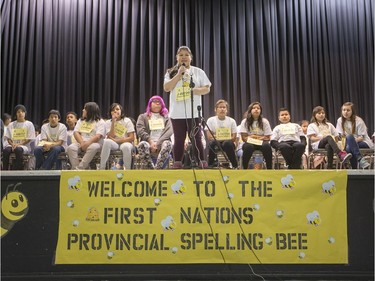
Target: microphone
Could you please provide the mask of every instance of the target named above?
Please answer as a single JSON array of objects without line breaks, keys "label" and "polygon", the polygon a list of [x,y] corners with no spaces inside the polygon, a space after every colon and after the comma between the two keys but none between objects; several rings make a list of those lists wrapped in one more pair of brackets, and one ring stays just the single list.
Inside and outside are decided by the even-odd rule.
[{"label": "microphone", "polygon": [[201,106],[199,105],[197,106],[198,114],[198,118],[201,119],[202,118],[201,115]]},{"label": "microphone", "polygon": [[[184,63],[182,63],[182,66],[186,67],[186,64]],[[184,76],[185,72],[182,72],[182,76]]]}]

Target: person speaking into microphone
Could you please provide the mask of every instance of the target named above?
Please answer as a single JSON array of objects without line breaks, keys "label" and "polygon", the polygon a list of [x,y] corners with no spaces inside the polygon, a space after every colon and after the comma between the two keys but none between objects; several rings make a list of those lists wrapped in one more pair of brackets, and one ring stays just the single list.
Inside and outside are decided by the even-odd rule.
[{"label": "person speaking into microphone", "polygon": [[[193,57],[192,53],[189,47],[185,46],[180,46],[177,51],[176,56],[177,63],[166,71],[164,79],[164,91],[170,93],[169,106],[170,112],[170,116],[174,133],[174,143],[173,150],[174,162],[173,169],[182,169],[182,160],[184,153],[185,140],[187,132],[190,139],[191,140],[193,134],[196,148],[194,151],[199,162],[199,166],[203,168],[207,167],[207,163],[204,159],[204,150],[202,142],[202,131],[199,125],[198,112],[197,107],[202,105],[202,95],[207,95],[210,91],[211,83],[206,74],[202,69],[191,65]],[[190,97],[193,93],[193,98]]]}]

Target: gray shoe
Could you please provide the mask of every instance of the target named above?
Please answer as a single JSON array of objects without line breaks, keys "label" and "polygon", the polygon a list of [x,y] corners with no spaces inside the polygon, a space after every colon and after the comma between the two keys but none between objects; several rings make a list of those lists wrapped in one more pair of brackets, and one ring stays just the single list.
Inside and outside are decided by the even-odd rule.
[{"label": "gray shoe", "polygon": [[366,159],[362,157],[359,162],[359,168],[362,169],[367,169],[370,165],[370,164]]}]

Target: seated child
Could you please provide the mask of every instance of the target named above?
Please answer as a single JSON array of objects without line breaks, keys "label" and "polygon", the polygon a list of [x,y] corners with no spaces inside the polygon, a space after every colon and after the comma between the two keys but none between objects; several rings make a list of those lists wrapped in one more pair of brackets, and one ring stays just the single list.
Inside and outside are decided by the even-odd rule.
[{"label": "seated child", "polygon": [[13,170],[24,170],[23,158],[23,154],[31,153],[31,148],[30,144],[35,138],[35,131],[34,126],[32,122],[26,120],[26,114],[27,112],[25,106],[20,104],[15,107],[14,111],[16,116],[16,120],[10,123],[7,128],[4,134],[5,141],[4,145],[3,154],[3,170],[9,170],[9,161],[10,155],[13,151],[15,155],[15,160],[12,166]]},{"label": "seated child", "polygon": [[362,156],[359,149],[362,148],[373,148],[373,144],[367,132],[367,128],[362,118],[356,115],[356,111],[354,107],[354,104],[350,102],[347,102],[342,105],[341,111],[342,111],[341,117],[337,121],[336,129],[341,136],[345,138],[345,150],[353,155],[350,161],[352,169],[357,169],[357,167],[364,169],[370,167],[370,163]]},{"label": "seated child", "polygon": [[342,163],[348,161],[352,156],[352,154],[342,150],[338,147],[337,143],[339,135],[337,131],[333,125],[328,121],[325,115],[325,111],[323,107],[317,105],[313,110],[311,122],[308,127],[307,134],[310,140],[313,151],[322,148],[326,149],[327,153],[327,169],[333,169],[333,158],[335,152]]},{"label": "seated child", "polygon": [[233,168],[237,168],[238,164],[235,151],[236,146],[235,146],[237,134],[237,128],[236,121],[232,118],[227,116],[228,111],[229,107],[228,103],[224,100],[218,100],[215,106],[215,110],[216,116],[210,117],[207,121],[207,125],[205,128],[207,134],[207,138],[209,143],[209,152],[208,165],[212,167],[214,164],[214,160],[216,156],[215,147],[220,146],[224,152],[225,152],[229,159]]},{"label": "seated child", "polygon": [[54,165],[56,170],[61,169],[61,163],[58,159],[59,154],[65,151],[67,139],[67,129],[65,125],[59,122],[61,117],[59,111],[55,110],[51,110],[48,115],[48,123],[42,126],[40,135],[41,140],[37,145],[34,150],[34,154],[36,159],[36,164],[35,169],[47,170],[51,170]]},{"label": "seated child", "polygon": [[291,118],[288,108],[281,108],[279,111],[279,120],[281,124],[277,125],[273,130],[271,137],[271,146],[277,150],[279,150],[285,160],[288,169],[301,169],[302,159],[302,155],[304,154],[305,150],[306,143],[301,143],[301,138],[305,138],[301,128],[298,124],[289,122]]}]

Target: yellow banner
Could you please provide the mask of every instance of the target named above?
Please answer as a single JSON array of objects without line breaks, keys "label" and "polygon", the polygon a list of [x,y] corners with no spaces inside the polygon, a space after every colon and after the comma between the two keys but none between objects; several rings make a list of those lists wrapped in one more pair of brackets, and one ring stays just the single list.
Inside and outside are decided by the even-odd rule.
[{"label": "yellow banner", "polygon": [[158,171],[133,170],[129,171],[62,171],[60,185],[60,202],[59,233],[55,264],[128,264],[207,263],[329,263],[343,264],[348,262],[346,194],[347,176],[346,171],[276,171],[258,170],[254,171],[214,170],[170,170]]}]

